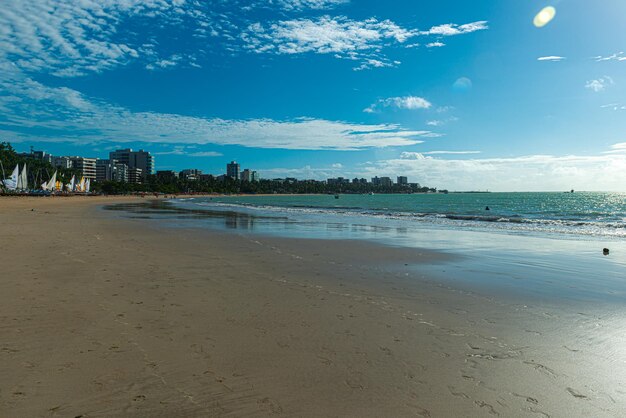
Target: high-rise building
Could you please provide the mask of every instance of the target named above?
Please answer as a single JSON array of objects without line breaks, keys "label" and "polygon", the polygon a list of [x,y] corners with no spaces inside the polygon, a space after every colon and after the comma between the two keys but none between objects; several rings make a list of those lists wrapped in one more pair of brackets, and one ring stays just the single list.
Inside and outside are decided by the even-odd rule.
[{"label": "high-rise building", "polygon": [[259,182],[260,178],[258,172],[253,170],[252,172],[251,170],[250,181],[253,182]]},{"label": "high-rise building", "polygon": [[68,157],[52,157],[52,162],[51,162],[53,166],[64,169],[68,169],[72,168],[72,160]]},{"label": "high-rise building", "polygon": [[131,169],[137,168],[142,171],[142,179],[145,180],[147,176],[154,173],[155,165],[154,157],[150,153],[143,150],[135,151],[131,149],[122,149],[110,152],[109,159],[118,161],[118,163],[125,164]]},{"label": "high-rise building", "polygon": [[113,181],[122,182],[129,182],[129,169],[127,165],[119,163],[115,163],[113,175]]},{"label": "high-rise building", "polygon": [[87,158],[75,156],[76,157],[68,157],[71,161],[72,167],[77,170],[80,171],[82,176],[86,179],[95,180],[96,178],[96,158]]},{"label": "high-rise building", "polygon": [[250,169],[244,169],[241,173],[241,181],[247,182],[251,182],[252,172]]},{"label": "high-rise building", "polygon": [[32,146],[31,149],[29,153],[25,152],[16,154],[21,157],[33,159],[40,160],[44,162],[52,163],[53,157],[51,154],[49,154],[44,151],[34,151]]},{"label": "high-rise building", "polygon": [[170,181],[178,178],[180,174],[175,171],[169,170],[162,170],[156,172],[156,175],[158,179],[166,181]]},{"label": "high-rise building", "polygon": [[96,181],[100,182],[105,181],[110,181],[113,176],[114,164],[114,160],[102,159],[97,159],[96,164]]},{"label": "high-rise building", "polygon": [[142,169],[136,167],[132,168],[128,167],[128,182],[132,184],[142,184],[143,178],[144,180]]},{"label": "high-rise building", "polygon": [[405,176],[398,176],[397,179],[397,184],[400,185],[408,185],[408,178]]},{"label": "high-rise building", "polygon": [[186,180],[191,181],[199,180],[201,175],[202,175],[202,171],[198,169],[185,169],[180,172],[179,177]]},{"label": "high-rise building", "polygon": [[384,187],[389,187],[393,186],[393,182],[391,178],[389,177],[381,177],[380,180],[380,185]]},{"label": "high-rise building", "polygon": [[236,180],[240,179],[240,165],[235,161],[231,161],[231,163],[227,164],[227,171],[226,175],[231,178]]},{"label": "high-rise building", "polygon": [[128,182],[128,165],[119,163],[115,160],[110,160],[98,159],[96,162],[96,181],[100,182],[107,181]]}]

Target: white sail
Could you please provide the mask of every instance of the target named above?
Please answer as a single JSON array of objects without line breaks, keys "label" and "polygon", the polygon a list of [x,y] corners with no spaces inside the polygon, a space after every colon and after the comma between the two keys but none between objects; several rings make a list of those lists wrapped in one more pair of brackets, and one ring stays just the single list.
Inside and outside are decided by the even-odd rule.
[{"label": "white sail", "polygon": [[26,164],[24,164],[22,171],[20,175],[20,179],[19,181],[20,185],[20,189],[25,190],[29,189],[28,188],[27,169]]},{"label": "white sail", "polygon": [[10,190],[14,190],[16,189],[18,185],[19,171],[19,165],[16,165],[16,166],[10,178],[4,180],[4,184],[6,188]]},{"label": "white sail", "polygon": [[90,179],[87,179],[85,185],[85,192],[88,193],[90,192]]},{"label": "white sail", "polygon": [[83,177],[81,177],[81,179],[77,187],[77,191],[80,192],[84,192],[85,190],[85,178]]},{"label": "white sail", "polygon": [[75,180],[75,175],[73,175],[70,181],[69,187],[69,191],[72,192],[76,191],[75,190],[75,184],[76,178]]},{"label": "white sail", "polygon": [[41,185],[41,189],[43,190],[47,190],[47,182],[43,182]]},{"label": "white sail", "polygon": [[22,183],[23,179],[22,174],[21,175],[19,168],[19,164],[18,167],[18,174],[17,178],[16,187],[17,190],[21,190],[22,188]]},{"label": "white sail", "polygon": [[54,191],[55,190],[56,182],[57,171],[55,171],[52,177],[48,182],[47,185],[46,190],[50,191]]}]

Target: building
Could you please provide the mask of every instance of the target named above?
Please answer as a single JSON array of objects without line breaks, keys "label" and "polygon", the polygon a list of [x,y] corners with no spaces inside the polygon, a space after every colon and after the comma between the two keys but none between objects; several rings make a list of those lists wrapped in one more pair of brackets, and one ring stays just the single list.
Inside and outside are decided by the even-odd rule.
[{"label": "building", "polygon": [[40,160],[44,162],[52,163],[53,157],[51,154],[49,154],[44,151],[34,151],[32,146],[31,149],[29,153],[24,152],[22,153],[17,153],[17,155],[21,157],[33,159]]},{"label": "building", "polygon": [[52,161],[51,164],[55,167],[61,168],[64,169],[70,169],[73,167],[72,164],[72,160],[68,157],[52,157]]},{"label": "building", "polygon": [[199,180],[202,175],[202,171],[197,169],[185,169],[180,172],[179,177],[182,179],[189,181],[194,181]]},{"label": "building", "polygon": [[128,167],[128,182],[132,184],[142,184],[144,178],[142,169],[135,167],[134,168]]},{"label": "building", "polygon": [[258,182],[260,181],[260,177],[258,173],[259,172],[252,170],[250,176],[250,181],[253,182]]},{"label": "building", "polygon": [[175,171],[171,170],[162,170],[156,172],[156,175],[159,180],[166,181],[171,181],[179,178],[179,173]]},{"label": "building", "polygon": [[408,178],[405,176],[398,176],[397,179],[397,184],[403,186],[407,186],[408,184]]},{"label": "building", "polygon": [[327,179],[327,184],[331,185],[344,184],[349,184],[350,182],[350,180],[346,178],[340,177],[336,178],[331,178]]},{"label": "building", "polygon": [[114,166],[115,168],[114,161],[106,159],[97,159],[96,164],[96,181],[100,182],[104,181],[108,181],[112,180],[113,176]]},{"label": "building", "polygon": [[143,150],[135,151],[131,149],[122,149],[110,152],[109,157],[110,160],[115,160],[119,163],[127,165],[129,170],[137,168],[141,170],[143,180],[147,179],[147,176],[153,174],[155,169],[155,163],[154,158],[150,153]]},{"label": "building", "polygon": [[231,163],[227,164],[226,171],[226,175],[231,178],[236,180],[240,179],[240,165],[235,161],[231,161]]},{"label": "building", "polygon": [[128,165],[119,163],[115,160],[105,159],[98,159],[96,162],[96,181],[100,182],[104,181],[129,182],[128,173]]},{"label": "building", "polygon": [[251,182],[252,172],[250,169],[244,169],[241,173],[241,181],[247,182]]},{"label": "building", "polygon": [[389,177],[381,177],[380,180],[380,185],[384,187],[391,187],[393,186],[393,182],[391,178]]},{"label": "building", "polygon": [[95,180],[96,178],[96,158],[87,158],[75,156],[73,157],[67,157],[71,160],[72,168],[73,168],[81,172],[82,177],[86,179]]},{"label": "building", "polygon": [[122,182],[129,182],[129,169],[127,165],[119,163],[115,163],[113,175],[113,181]]}]

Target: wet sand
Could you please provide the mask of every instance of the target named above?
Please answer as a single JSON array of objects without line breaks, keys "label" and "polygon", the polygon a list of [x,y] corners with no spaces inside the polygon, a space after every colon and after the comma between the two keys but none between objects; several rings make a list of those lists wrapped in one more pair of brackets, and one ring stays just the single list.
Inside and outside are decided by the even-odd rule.
[{"label": "wet sand", "polygon": [[423,274],[420,265],[445,262],[456,256],[413,249],[400,249],[362,242],[284,239],[214,231],[161,228],[152,220],[115,218],[97,208],[100,204],[141,200],[136,198],[0,198],[0,417],[106,417],[307,416],[402,417],[407,416],[616,417],[626,413],[626,318],[621,310],[592,306],[575,308],[529,301],[447,285]]}]

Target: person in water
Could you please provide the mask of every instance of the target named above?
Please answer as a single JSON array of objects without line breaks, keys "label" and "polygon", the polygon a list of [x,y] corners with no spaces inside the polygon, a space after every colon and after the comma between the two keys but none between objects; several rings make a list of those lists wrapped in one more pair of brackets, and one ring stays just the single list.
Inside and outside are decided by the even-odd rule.
[{"label": "person in water", "polygon": [[489,206],[486,206],[485,210],[488,211],[490,210]]}]

